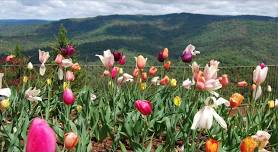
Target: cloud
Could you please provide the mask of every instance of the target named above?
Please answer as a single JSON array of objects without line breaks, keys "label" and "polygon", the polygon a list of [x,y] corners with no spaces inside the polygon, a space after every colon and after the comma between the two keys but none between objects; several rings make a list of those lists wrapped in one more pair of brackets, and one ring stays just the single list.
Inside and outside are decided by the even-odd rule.
[{"label": "cloud", "polygon": [[155,0],[1,0],[0,19],[49,19],[53,20],[65,18],[71,18],[92,17],[100,15],[123,14],[137,14],[154,15],[185,12],[205,14],[226,15],[256,15],[271,16],[278,17],[278,0],[204,0]]}]

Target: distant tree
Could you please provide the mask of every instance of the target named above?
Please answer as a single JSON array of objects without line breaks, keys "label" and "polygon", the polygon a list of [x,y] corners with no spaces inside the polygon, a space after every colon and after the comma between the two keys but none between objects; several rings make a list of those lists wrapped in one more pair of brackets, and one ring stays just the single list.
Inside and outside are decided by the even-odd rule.
[{"label": "distant tree", "polygon": [[58,36],[57,40],[60,48],[61,48],[65,47],[68,43],[67,32],[66,28],[61,24],[59,29]]},{"label": "distant tree", "polygon": [[16,56],[17,57],[21,57],[22,55],[20,46],[17,44],[16,45],[16,46],[14,50],[13,49],[12,54]]}]

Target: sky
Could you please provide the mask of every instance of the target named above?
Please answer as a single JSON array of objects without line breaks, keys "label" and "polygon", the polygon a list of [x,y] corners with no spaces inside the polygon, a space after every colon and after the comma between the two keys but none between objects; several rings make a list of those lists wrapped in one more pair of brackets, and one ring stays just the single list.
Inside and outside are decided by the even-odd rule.
[{"label": "sky", "polygon": [[222,15],[254,15],[278,17],[278,0],[0,0],[0,19],[38,19],[55,20],[67,18],[76,18],[93,17],[101,15],[124,14],[132,14],[155,15],[186,12],[187,13],[207,14]]}]

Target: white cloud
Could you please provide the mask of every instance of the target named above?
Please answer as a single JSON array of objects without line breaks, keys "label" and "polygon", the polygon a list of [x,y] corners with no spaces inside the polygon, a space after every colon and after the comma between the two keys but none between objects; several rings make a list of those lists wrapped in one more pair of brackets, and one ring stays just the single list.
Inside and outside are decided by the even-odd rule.
[{"label": "white cloud", "polygon": [[92,17],[100,15],[123,14],[140,14],[153,15],[184,12],[206,14],[229,15],[254,15],[273,16],[278,17],[278,0],[170,0],[172,1],[166,0],[0,0],[0,19],[56,19],[69,18]]}]

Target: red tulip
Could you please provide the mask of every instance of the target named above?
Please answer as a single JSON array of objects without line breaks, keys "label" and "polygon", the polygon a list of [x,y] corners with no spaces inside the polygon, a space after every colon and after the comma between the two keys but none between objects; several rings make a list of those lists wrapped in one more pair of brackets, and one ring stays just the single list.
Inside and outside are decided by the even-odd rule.
[{"label": "red tulip", "polygon": [[69,149],[74,149],[78,142],[78,136],[73,132],[68,132],[70,133],[66,133],[64,137],[64,144],[65,148],[71,150]]},{"label": "red tulip", "polygon": [[64,103],[68,105],[72,105],[75,101],[75,97],[71,89],[67,88],[66,88],[63,93],[63,99]]},{"label": "red tulip", "polygon": [[142,81],[146,81],[147,79],[147,73],[145,72],[143,72],[141,76]]},{"label": "red tulip", "polygon": [[124,55],[120,58],[119,63],[121,65],[125,65],[126,61],[126,56]]},{"label": "red tulip", "polygon": [[38,118],[34,118],[31,124],[30,128],[28,132],[27,139],[26,148],[26,152],[55,152],[56,150],[56,137],[55,133],[52,128],[50,128],[46,121],[42,119]]},{"label": "red tulip", "polygon": [[164,76],[160,81],[160,84],[163,85],[167,85],[168,84],[170,79],[169,78],[168,76]]},{"label": "red tulip", "polygon": [[153,66],[151,66],[149,70],[149,75],[151,76],[155,76],[156,72],[157,72],[157,68]]},{"label": "red tulip", "polygon": [[230,105],[232,108],[236,108],[237,107],[241,104],[244,99],[244,98],[241,94],[237,93],[234,93],[230,98]]},{"label": "red tulip", "polygon": [[165,70],[169,70],[170,69],[171,61],[168,61],[164,63],[164,68]]},{"label": "red tulip", "polygon": [[114,57],[115,62],[116,61],[119,61],[122,57],[123,54],[121,52],[117,51],[113,51],[112,53]]},{"label": "red tulip", "polygon": [[135,101],[135,107],[141,114],[146,115],[150,115],[152,112],[152,105],[150,101],[144,100],[139,100]]}]

